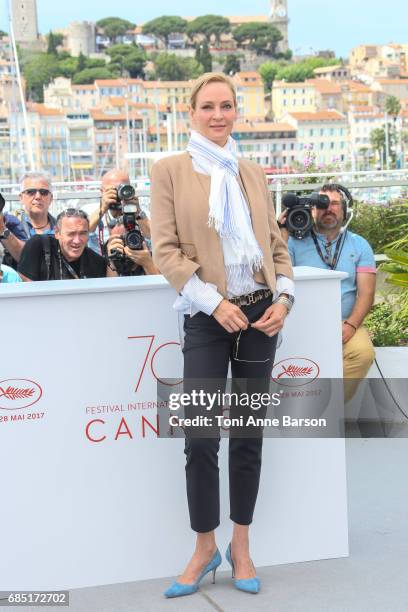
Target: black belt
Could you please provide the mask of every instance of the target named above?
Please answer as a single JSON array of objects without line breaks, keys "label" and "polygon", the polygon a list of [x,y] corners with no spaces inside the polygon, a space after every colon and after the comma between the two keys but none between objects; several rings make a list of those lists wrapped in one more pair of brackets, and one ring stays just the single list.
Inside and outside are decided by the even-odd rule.
[{"label": "black belt", "polygon": [[256,303],[261,300],[271,296],[272,295],[272,291],[268,289],[261,289],[246,295],[235,297],[229,298],[229,301],[234,304],[240,306],[247,306]]}]

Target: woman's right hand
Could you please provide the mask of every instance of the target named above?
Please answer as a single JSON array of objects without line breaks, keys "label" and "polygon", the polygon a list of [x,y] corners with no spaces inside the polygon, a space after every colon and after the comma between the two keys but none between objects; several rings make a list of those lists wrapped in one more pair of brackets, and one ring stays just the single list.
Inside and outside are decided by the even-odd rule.
[{"label": "woman's right hand", "polygon": [[237,332],[242,329],[244,330],[248,328],[249,322],[245,315],[239,307],[225,299],[223,299],[212,314],[217,321],[224,329],[230,333]]}]

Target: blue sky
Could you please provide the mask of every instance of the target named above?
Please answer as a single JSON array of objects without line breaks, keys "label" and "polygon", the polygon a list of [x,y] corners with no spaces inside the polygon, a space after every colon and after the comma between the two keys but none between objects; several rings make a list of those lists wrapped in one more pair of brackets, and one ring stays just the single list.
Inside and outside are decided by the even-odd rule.
[{"label": "blue sky", "polygon": [[[408,17],[407,0],[332,0],[288,0],[290,21],[289,44],[293,51],[303,53],[321,49],[332,49],[340,56],[347,56],[351,48],[361,43],[383,44],[389,42],[408,42],[406,22]],[[164,14],[176,14],[181,16],[206,14],[211,13],[220,14],[220,6],[224,15],[259,15],[269,13],[269,0],[176,0],[172,2],[165,0],[151,0],[147,2],[128,0],[71,0],[67,2],[51,2],[51,0],[37,0],[40,31],[44,33],[52,29],[66,26],[72,20],[88,20],[95,21],[101,18],[114,15],[139,23],[149,20]],[[7,30],[7,0],[0,0],[0,28]]]}]

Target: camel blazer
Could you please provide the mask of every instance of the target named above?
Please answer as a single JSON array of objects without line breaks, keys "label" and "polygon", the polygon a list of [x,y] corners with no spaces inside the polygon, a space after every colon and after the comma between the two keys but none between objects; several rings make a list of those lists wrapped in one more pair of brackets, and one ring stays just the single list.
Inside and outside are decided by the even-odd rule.
[{"label": "camel blazer", "polygon": [[[151,177],[151,227],[154,262],[172,286],[179,292],[194,273],[204,282],[213,283],[224,297],[227,297],[225,270],[221,241],[215,229],[208,226],[210,183],[210,176],[195,172],[190,154],[185,153],[163,158],[153,165]],[[239,160],[239,182],[249,205],[252,224],[255,236],[263,253],[263,268],[253,276],[257,282],[266,284],[274,292],[277,273],[293,279],[291,262],[285,241],[281,237],[263,169],[255,163],[245,160]]]}]

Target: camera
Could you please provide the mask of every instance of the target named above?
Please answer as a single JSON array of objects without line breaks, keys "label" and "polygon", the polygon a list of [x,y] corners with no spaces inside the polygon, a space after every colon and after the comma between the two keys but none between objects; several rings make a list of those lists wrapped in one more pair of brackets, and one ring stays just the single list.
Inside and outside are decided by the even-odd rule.
[{"label": "camera", "polygon": [[[143,246],[144,238],[137,222],[137,207],[133,204],[123,204],[123,216],[118,218],[117,221],[125,226],[125,231],[120,237],[124,244],[126,246],[133,250],[143,250]],[[117,271],[120,276],[129,276],[134,268],[135,264],[125,253],[117,249],[112,249],[109,258],[114,264]]]},{"label": "camera", "polygon": [[117,192],[117,199],[115,203],[108,207],[112,210],[122,210],[122,202],[126,202],[135,198],[136,194],[135,190],[133,186],[129,184],[121,184],[116,188]]},{"label": "camera", "polygon": [[312,192],[309,196],[299,197],[294,193],[288,192],[283,198],[282,202],[286,209],[288,209],[285,226],[290,234],[297,239],[302,239],[306,236],[313,226],[312,208],[327,209],[329,205],[330,201],[328,196],[317,192]]},{"label": "camera", "polygon": [[[122,236],[123,241],[126,246],[133,250],[143,250],[143,243],[144,239],[136,219],[137,211],[136,206],[130,205],[124,205],[123,216],[123,223],[125,227],[125,232]],[[127,210],[130,208],[134,208],[135,210]]]}]

